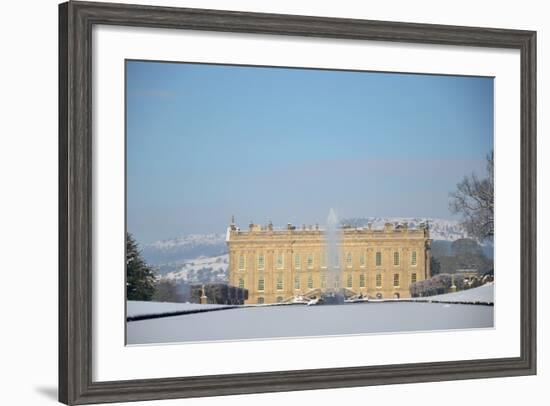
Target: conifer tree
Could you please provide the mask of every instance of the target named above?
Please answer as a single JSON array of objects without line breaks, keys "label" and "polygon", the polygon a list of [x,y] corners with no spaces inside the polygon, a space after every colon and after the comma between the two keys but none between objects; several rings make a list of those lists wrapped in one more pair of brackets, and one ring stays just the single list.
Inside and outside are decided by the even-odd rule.
[{"label": "conifer tree", "polygon": [[154,270],[143,259],[137,243],[131,234],[127,232],[126,241],[126,268],[127,276],[126,280],[127,294],[127,300],[135,300],[150,301],[154,293],[156,277]]}]

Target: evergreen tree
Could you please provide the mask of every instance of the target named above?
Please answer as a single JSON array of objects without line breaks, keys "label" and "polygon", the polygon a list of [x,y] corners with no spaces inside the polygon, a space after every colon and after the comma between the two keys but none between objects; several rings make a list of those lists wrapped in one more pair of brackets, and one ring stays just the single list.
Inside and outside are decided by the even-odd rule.
[{"label": "evergreen tree", "polygon": [[127,290],[127,300],[140,300],[147,301],[151,300],[155,290],[155,286],[156,276],[154,270],[143,259],[137,243],[131,234],[127,232],[126,243],[126,268],[127,276],[126,280]]}]

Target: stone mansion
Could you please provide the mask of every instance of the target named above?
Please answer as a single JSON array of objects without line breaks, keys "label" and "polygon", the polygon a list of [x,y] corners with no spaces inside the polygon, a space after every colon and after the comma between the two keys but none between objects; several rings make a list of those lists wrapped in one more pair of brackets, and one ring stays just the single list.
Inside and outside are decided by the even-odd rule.
[{"label": "stone mansion", "polygon": [[249,295],[246,303],[273,303],[287,301],[297,296],[312,297],[329,288],[344,289],[348,296],[359,296],[373,298],[410,298],[409,284],[430,278],[430,249],[429,226],[422,224],[414,229],[405,224],[386,223],[382,229],[375,229],[370,225],[364,228],[341,227],[336,279],[333,286],[327,286],[327,247],[324,231],[315,226],[297,228],[289,223],[285,230],[275,229],[271,223],[265,226],[250,223],[248,230],[240,230],[233,221],[227,231],[227,241],[229,253],[229,284],[248,290]]}]

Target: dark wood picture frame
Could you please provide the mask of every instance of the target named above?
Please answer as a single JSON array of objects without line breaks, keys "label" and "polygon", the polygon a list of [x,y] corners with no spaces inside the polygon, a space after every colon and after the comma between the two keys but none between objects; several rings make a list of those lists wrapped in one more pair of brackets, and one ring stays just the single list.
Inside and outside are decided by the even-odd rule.
[{"label": "dark wood picture frame", "polygon": [[[449,26],[241,12],[80,2],[69,2],[59,5],[59,401],[68,404],[79,404],[208,396],[434,381],[526,375],[536,374],[536,32],[514,30]],[[105,382],[92,381],[92,207],[92,51],[92,28],[94,24],[301,36],[518,49],[521,56],[521,291],[521,348],[519,357],[494,359],[289,371]]]}]

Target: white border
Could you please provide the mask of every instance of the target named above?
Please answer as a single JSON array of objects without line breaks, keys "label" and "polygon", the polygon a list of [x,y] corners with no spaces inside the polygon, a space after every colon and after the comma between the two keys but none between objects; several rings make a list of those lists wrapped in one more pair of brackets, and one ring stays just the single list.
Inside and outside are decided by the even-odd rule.
[{"label": "white border", "polygon": [[[494,49],[319,39],[281,36],[269,36],[142,28],[95,26],[93,30],[93,213],[93,380],[102,381],[301,369],[339,367],[520,356],[519,269],[520,265],[520,68],[519,51]],[[140,59],[369,70],[495,76],[495,178],[497,239],[495,246],[496,286],[495,329],[482,330],[290,339],[124,347],[124,62],[125,58]]]}]

